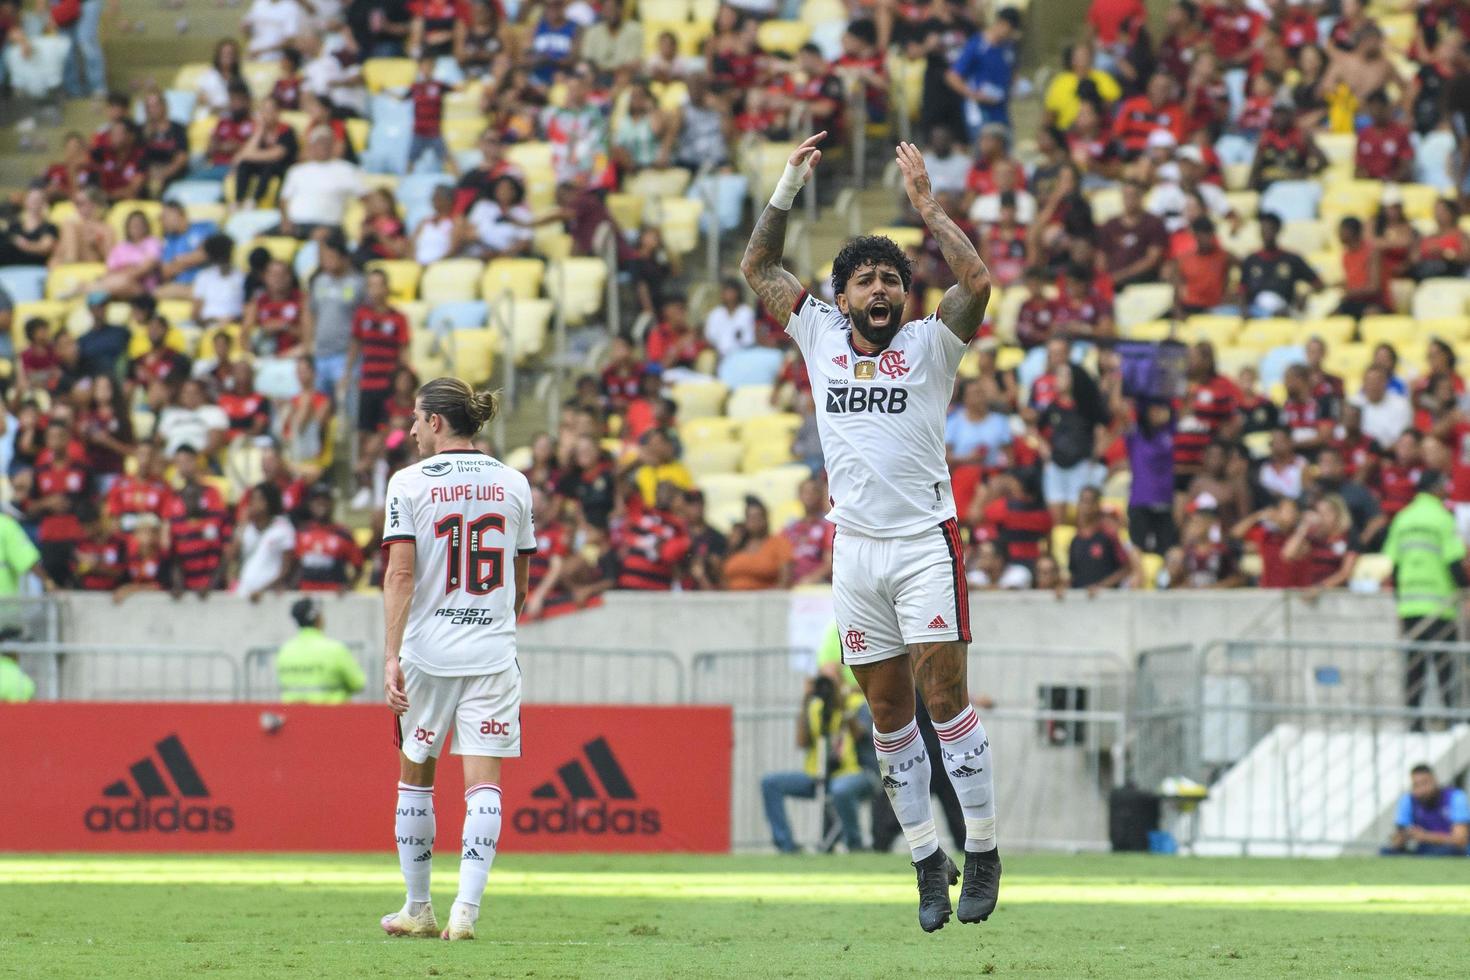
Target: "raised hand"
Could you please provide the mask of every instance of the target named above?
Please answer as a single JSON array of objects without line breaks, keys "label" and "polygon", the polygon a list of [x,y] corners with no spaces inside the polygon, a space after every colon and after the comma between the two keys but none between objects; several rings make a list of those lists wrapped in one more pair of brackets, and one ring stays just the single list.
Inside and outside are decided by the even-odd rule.
[{"label": "raised hand", "polygon": [[801,171],[803,187],[812,172],[821,160],[822,153],[818,146],[827,136],[827,131],[822,131],[808,138],[799,145],[788,158],[788,165]]},{"label": "raised hand", "polygon": [[912,143],[902,142],[896,146],[896,161],[903,179],[904,187],[910,202],[917,210],[921,209],[933,199],[931,182],[921,152]]}]

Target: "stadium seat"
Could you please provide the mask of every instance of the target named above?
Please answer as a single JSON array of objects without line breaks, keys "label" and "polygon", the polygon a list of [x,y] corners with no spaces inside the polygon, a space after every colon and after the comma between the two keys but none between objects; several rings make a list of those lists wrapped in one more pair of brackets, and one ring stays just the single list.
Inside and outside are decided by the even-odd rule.
[{"label": "stadium seat", "polygon": [[1415,156],[1414,177],[1416,181],[1434,187],[1442,193],[1450,193],[1454,188],[1453,168],[1456,143],[1454,135],[1447,130],[1437,130],[1418,138]]},{"label": "stadium seat", "polygon": [[1155,320],[1167,315],[1174,303],[1174,291],[1172,285],[1165,283],[1132,284],[1122,290],[1116,297],[1114,302],[1116,322],[1120,328],[1134,324]]},{"label": "stadium seat", "polygon": [[546,349],[554,309],[552,300],[534,298],[530,299],[517,299],[508,304],[509,314],[505,302],[491,304],[492,326],[503,329],[503,321],[508,316],[510,324],[510,342],[513,346],[514,363],[518,366],[533,358],[540,356]]},{"label": "stadium seat", "polygon": [[1303,322],[1302,333],[1305,338],[1318,337],[1330,346],[1350,342],[1353,338],[1357,323],[1351,316],[1341,315],[1334,315],[1319,319]]},{"label": "stadium seat", "polygon": [[1304,180],[1279,180],[1270,184],[1262,194],[1260,205],[1261,213],[1274,213],[1284,222],[1317,218],[1318,205],[1324,195],[1322,185],[1314,181]]},{"label": "stadium seat", "polygon": [[0,267],[0,288],[9,298],[13,304],[28,303],[39,301],[45,297],[48,274],[45,267],[37,266]]},{"label": "stadium seat", "polygon": [[1076,534],[1076,527],[1072,525],[1060,524],[1053,527],[1050,539],[1050,553],[1064,571],[1068,568],[1069,550],[1071,542]]},{"label": "stadium seat", "polygon": [[476,299],[480,293],[479,285],[486,265],[479,259],[467,258],[446,258],[430,264],[424,271],[419,283],[420,294],[425,302],[434,303],[462,302]]},{"label": "stadium seat", "polygon": [[608,267],[599,257],[570,257],[560,261],[547,270],[545,282],[547,295],[560,304],[567,323],[575,326],[584,323],[603,308]]},{"label": "stadium seat", "polygon": [[513,449],[507,453],[503,460],[506,466],[517,471],[523,471],[529,469],[532,464],[533,458],[531,447],[527,444]]},{"label": "stadium seat", "polygon": [[723,234],[735,230],[742,222],[744,203],[749,183],[747,175],[737,173],[711,173],[692,182],[686,192],[686,196],[698,197],[705,202],[705,211],[701,219],[701,232],[710,235],[712,222],[718,221],[718,233]]},{"label": "stadium seat", "polygon": [[178,68],[173,77],[170,87],[174,89],[192,91],[196,90],[204,77],[208,74],[212,67],[209,62],[192,62],[183,64]]},{"label": "stadium seat", "polygon": [[606,204],[615,224],[624,232],[636,232],[642,225],[646,202],[644,197],[638,194],[626,193],[611,193],[607,195]]},{"label": "stadium seat", "polygon": [[778,413],[745,419],[739,430],[740,441],[748,448],[767,445],[777,445],[789,450],[792,441],[801,424],[801,416],[794,413]]},{"label": "stadium seat", "polygon": [[488,320],[488,308],[486,303],[480,300],[470,300],[439,303],[432,307],[427,315],[425,324],[428,329],[442,335],[457,329],[486,328]]},{"label": "stadium seat", "polygon": [[747,420],[778,413],[778,409],[772,403],[773,385],[747,385],[735,389],[731,392],[727,408],[727,414],[730,418],[738,420]]},{"label": "stadium seat", "polygon": [[253,99],[261,99],[270,94],[282,74],[282,61],[246,61],[240,67],[241,75],[251,93]]},{"label": "stadium seat", "polygon": [[455,374],[471,385],[478,387],[490,381],[493,373],[494,355],[497,339],[492,332],[481,328],[455,329],[450,336],[451,360]]},{"label": "stadium seat", "polygon": [[184,205],[217,203],[223,200],[223,186],[221,182],[210,180],[180,180],[169,185],[163,199]]},{"label": "stadium seat", "polygon": [[410,333],[410,363],[415,373],[422,377],[433,377],[450,373],[449,344],[430,331],[425,330]]},{"label": "stadium seat", "polygon": [[744,443],[740,467],[742,472],[755,473],[774,467],[785,465],[794,461],[789,438],[788,440],[764,440]]},{"label": "stadium seat", "polygon": [[1354,133],[1317,132],[1312,135],[1314,141],[1328,161],[1328,175],[1340,175],[1351,177],[1353,173],[1356,155],[1357,138]]},{"label": "stadium seat", "polygon": [[1121,188],[1114,186],[1106,186],[1093,191],[1088,196],[1089,203],[1091,204],[1095,223],[1100,225],[1123,213],[1123,204]]},{"label": "stadium seat", "polygon": [[1176,325],[1170,320],[1150,320],[1145,322],[1131,324],[1125,327],[1120,327],[1120,334],[1127,339],[1139,341],[1158,342],[1171,338],[1176,333]]},{"label": "stadium seat", "polygon": [[1339,375],[1349,382],[1356,382],[1360,380],[1363,373],[1372,360],[1373,348],[1360,342],[1330,346],[1325,359],[1325,367],[1331,372]]},{"label": "stadium seat", "polygon": [[1425,339],[1438,338],[1453,344],[1470,341],[1470,316],[1456,316],[1419,319],[1415,318],[1418,336]]},{"label": "stadium seat", "polygon": [[387,276],[391,297],[397,300],[411,300],[417,298],[417,291],[423,268],[416,262],[411,260],[374,260],[366,264],[366,271],[380,270]]},{"label": "stadium seat", "polygon": [[72,263],[51,267],[46,280],[46,299],[55,299],[65,296],[95,280],[105,274],[107,268],[101,263]]},{"label": "stadium seat", "polygon": [[539,296],[544,277],[546,265],[540,258],[504,257],[491,260],[486,266],[480,282],[481,297],[488,302],[508,293],[519,299],[530,299]]},{"label": "stadium seat", "polygon": [[637,7],[639,20],[644,23],[661,21],[674,22],[684,22],[689,20],[690,14],[689,0],[638,0]]},{"label": "stadium seat", "polygon": [[279,226],[281,219],[280,211],[273,209],[255,209],[236,212],[228,218],[222,230],[236,242],[249,241]]},{"label": "stadium seat", "polygon": [[695,444],[685,444],[682,461],[692,476],[698,479],[709,475],[734,473],[739,466],[743,451],[740,444],[732,442],[706,442]]},{"label": "stadium seat", "polygon": [[799,144],[794,142],[781,142],[767,141],[751,145],[742,156],[742,165],[750,177],[751,183],[749,190],[753,196],[763,197],[771,193],[783,172],[789,157]]},{"label": "stadium seat", "polygon": [[1207,341],[1219,348],[1233,344],[1243,324],[1242,318],[1234,315],[1198,314],[1189,317],[1183,322],[1182,337],[1190,342]]},{"label": "stadium seat", "polygon": [[1441,198],[1441,192],[1437,187],[1421,184],[1398,184],[1398,189],[1402,198],[1405,215],[1412,221],[1423,220],[1432,220],[1435,203]]},{"label": "stadium seat", "polygon": [[1217,228],[1219,238],[1223,247],[1239,260],[1260,249],[1262,243],[1258,222],[1254,220],[1243,221],[1238,229],[1232,229],[1227,223]]},{"label": "stadium seat", "polygon": [[407,89],[413,85],[418,70],[413,59],[407,58],[370,58],[362,63],[362,75],[363,81],[369,92],[375,94],[388,90]]},{"label": "stadium seat", "polygon": [[1266,458],[1270,452],[1270,443],[1271,433],[1267,431],[1247,433],[1241,440],[1252,459],[1258,460]]},{"label": "stadium seat", "polygon": [[782,352],[770,348],[755,347],[733,351],[719,362],[718,379],[733,390],[749,385],[770,386],[779,374],[783,360]]},{"label": "stadium seat", "polygon": [[1463,316],[1470,312],[1470,280],[1445,277],[1427,279],[1420,282],[1414,291],[1411,306],[1411,315],[1417,319]]},{"label": "stadium seat", "polygon": [[1386,342],[1401,348],[1419,338],[1418,326],[1416,320],[1410,316],[1390,315],[1372,315],[1362,317],[1358,324],[1360,340],[1364,343],[1370,345]]},{"label": "stadium seat", "polygon": [[1379,553],[1360,554],[1351,573],[1348,587],[1354,591],[1365,592],[1375,592],[1380,590],[1391,581],[1393,572],[1393,563],[1389,556]]},{"label": "stadium seat", "polygon": [[679,438],[686,448],[693,445],[708,443],[726,443],[739,444],[740,421],[720,416],[689,419],[681,423],[678,428]]},{"label": "stadium seat", "polygon": [[627,183],[626,191],[641,196],[647,200],[657,200],[667,197],[676,197],[682,195],[689,186],[690,178],[689,172],[680,168],[642,170],[634,174]]},{"label": "stadium seat", "polygon": [[707,382],[684,382],[673,385],[667,394],[677,403],[680,420],[685,420],[699,417],[719,415],[729,390],[725,385],[717,381]]},{"label": "stadium seat", "polygon": [[675,255],[684,256],[693,251],[699,242],[700,220],[704,210],[704,203],[700,198],[677,197],[665,197],[656,202],[657,222],[666,248]]},{"label": "stadium seat", "polygon": [[811,26],[801,21],[767,20],[759,25],[756,35],[757,45],[762,51],[794,57],[798,49],[811,38]]},{"label": "stadium seat", "polygon": [[924,239],[925,232],[923,228],[907,226],[884,226],[871,229],[869,235],[888,237],[903,249],[916,249],[921,247]]},{"label": "stadium seat", "polygon": [[1277,239],[1281,248],[1306,255],[1322,251],[1327,248],[1333,236],[1326,222],[1315,218],[1286,220]]},{"label": "stadium seat", "polygon": [[748,475],[748,485],[751,491],[763,500],[769,509],[775,510],[785,502],[796,498],[801,484],[811,477],[811,471],[802,463],[791,463],[765,469]]},{"label": "stadium seat", "polygon": [[1343,284],[1345,276],[1341,253],[1329,250],[1306,253],[1303,257],[1323,282],[1326,287],[1333,288],[1339,287]]},{"label": "stadium seat", "polygon": [[250,249],[257,247],[265,248],[272,258],[288,264],[293,262],[296,254],[301,247],[301,241],[291,236],[263,236],[246,243]]},{"label": "stadium seat", "polygon": [[1243,219],[1254,218],[1259,212],[1259,206],[1260,194],[1253,190],[1240,190],[1226,193],[1226,202],[1232,212]]},{"label": "stadium seat", "polygon": [[1236,344],[1260,352],[1279,346],[1292,344],[1300,340],[1301,326],[1296,321],[1286,318],[1261,318],[1246,321],[1236,340]]},{"label": "stadium seat", "polygon": [[228,218],[228,211],[223,203],[216,202],[214,203],[189,203],[184,206],[186,215],[191,223],[196,222],[207,222],[219,229]]},{"label": "stadium seat", "polygon": [[1366,221],[1378,212],[1382,196],[1382,182],[1374,180],[1358,180],[1349,174],[1332,177],[1325,185],[1320,210],[1320,217],[1329,222],[1334,229],[1342,217],[1354,216]]}]

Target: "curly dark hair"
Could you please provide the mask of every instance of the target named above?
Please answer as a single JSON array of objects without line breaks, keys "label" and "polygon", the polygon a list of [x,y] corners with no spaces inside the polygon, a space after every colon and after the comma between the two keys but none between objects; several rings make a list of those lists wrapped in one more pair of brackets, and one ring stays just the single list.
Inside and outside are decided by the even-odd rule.
[{"label": "curly dark hair", "polygon": [[887,236],[868,235],[854,238],[848,241],[834,259],[831,278],[834,294],[842,294],[851,275],[865,265],[889,265],[897,270],[906,293],[910,287],[912,276],[911,265],[902,248]]}]

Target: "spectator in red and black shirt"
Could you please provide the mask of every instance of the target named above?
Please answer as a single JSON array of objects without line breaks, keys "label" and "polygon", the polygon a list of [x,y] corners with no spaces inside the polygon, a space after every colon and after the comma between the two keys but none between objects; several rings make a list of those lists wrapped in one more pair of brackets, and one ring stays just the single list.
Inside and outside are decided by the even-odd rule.
[{"label": "spectator in red and black shirt", "polygon": [[218,121],[211,135],[205,155],[206,164],[191,175],[200,179],[223,179],[233,166],[236,156],[254,133],[255,121],[251,114],[251,102],[249,90],[242,81],[230,82],[228,110]]},{"label": "spectator in red and black shirt", "polygon": [[150,346],[149,350],[139,358],[134,359],[129,369],[130,377],[146,391],[156,383],[171,385],[182,382],[189,377],[190,361],[186,355],[168,345],[169,324],[161,315],[155,313],[147,320],[146,331]]},{"label": "spectator in red and black shirt", "polygon": [[390,422],[389,405],[393,398],[394,376],[405,364],[410,338],[408,322],[404,315],[389,304],[389,281],[381,270],[374,270],[367,275],[364,302],[356,311],[353,318],[344,377],[349,377],[360,362],[358,377],[359,401],[357,424],[360,440],[358,471],[359,489],[354,501],[366,505],[372,482],[372,470],[380,453],[382,438]]},{"label": "spectator in red and black shirt", "polygon": [[263,277],[263,287],[245,305],[241,341],[241,346],[262,357],[288,356],[300,346],[302,337],[302,322],[305,303],[292,268],[285,262],[272,259],[266,267]]},{"label": "spectator in red and black shirt", "polygon": [[99,187],[111,202],[141,198],[147,174],[144,153],[137,126],[129,120],[120,120],[110,126],[107,144],[93,150]]},{"label": "spectator in red and black shirt", "polygon": [[607,528],[610,516],[617,506],[617,480],[612,462],[593,436],[581,436],[577,442],[573,456],[574,469],[567,477],[564,495],[579,504],[585,524],[597,528]]},{"label": "spectator in red and black shirt", "polygon": [[[1041,499],[1041,475],[1035,467],[1026,467],[1010,473],[999,474],[991,483],[992,492],[998,490],[1000,495],[986,503],[984,496],[976,495],[971,514],[979,517],[976,533],[983,537],[1000,541],[1012,561],[1032,569],[1049,542],[1053,524],[1051,514]],[[980,509],[979,515],[975,515],[976,508]]]},{"label": "spectator in red and black shirt", "polygon": [[1283,555],[1288,560],[1303,562],[1302,584],[1320,589],[1338,588],[1347,585],[1357,558],[1357,547],[1352,536],[1351,519],[1347,506],[1339,496],[1323,497],[1304,517],[1284,548]]},{"label": "spectator in red and black shirt", "polygon": [[1273,182],[1283,180],[1304,180],[1326,168],[1327,160],[1310,135],[1297,127],[1290,105],[1278,103],[1272,109],[1269,128],[1262,132],[1258,141],[1249,179],[1249,186],[1256,190],[1263,190]]},{"label": "spectator in red and black shirt", "polygon": [[96,183],[96,169],[87,142],[80,133],[69,132],[64,139],[62,159],[48,167],[43,176],[47,198],[52,203],[73,198],[78,192]]},{"label": "spectator in red and black shirt", "polygon": [[1053,301],[1045,295],[1046,275],[1045,270],[1037,265],[1026,269],[1023,282],[1027,291],[1027,297],[1020,307],[1016,322],[1017,341],[1026,350],[1045,344],[1051,339],[1056,313]]},{"label": "spectator in red and black shirt", "polygon": [[301,109],[301,98],[304,81],[301,72],[303,60],[301,52],[293,46],[287,46],[281,50],[281,74],[274,84],[270,95],[284,111],[296,111]]},{"label": "spectator in red and black shirt", "polygon": [[1145,93],[1126,99],[1119,104],[1113,123],[1113,134],[1131,158],[1144,152],[1150,135],[1156,130],[1162,129],[1171,133],[1177,143],[1183,143],[1186,137],[1184,108],[1175,96],[1177,88],[1173,76],[1161,70],[1149,78]]},{"label": "spectator in red and black shirt", "polygon": [[231,387],[218,396],[217,402],[229,420],[229,439],[234,440],[244,436],[258,436],[265,433],[270,421],[270,404],[267,398],[254,390],[254,371],[251,365],[244,361],[235,361],[231,367]]},{"label": "spectator in red and black shirt", "polygon": [[644,508],[615,531],[613,539],[618,565],[615,588],[649,591],[670,591],[680,564],[688,554],[691,543],[686,527],[670,511],[677,489],[672,483],[664,482],[657,486],[654,507]]},{"label": "spectator in red and black shirt", "polygon": [[1417,493],[1418,484],[1425,467],[1421,443],[1423,438],[1416,430],[1410,429],[1401,434],[1394,443],[1392,456],[1377,465],[1374,487],[1379,499],[1383,515],[1390,520],[1408,505]]},{"label": "spectator in red and black shirt", "polygon": [[139,444],[134,452],[135,468],[132,475],[124,474],[112,486],[106,494],[106,512],[122,531],[130,532],[145,514],[164,515],[173,493],[163,477],[164,461],[155,444],[146,441]]},{"label": "spectator in red and black shirt", "polygon": [[258,207],[274,185],[278,187],[288,170],[297,160],[299,145],[295,130],[279,118],[282,106],[274,96],[266,96],[258,105],[252,129],[233,157],[233,168],[235,176],[233,202],[239,204],[252,200]]},{"label": "spectator in red and black shirt", "polygon": [[1176,486],[1184,488],[1200,469],[1206,447],[1217,439],[1234,440],[1240,428],[1240,392],[1235,383],[1217,371],[1213,347],[1207,342],[1199,342],[1189,349],[1187,365],[1189,386],[1181,411],[1175,438],[1175,464]]},{"label": "spectator in red and black shirt", "polygon": [[1079,495],[1077,510],[1077,528],[1068,552],[1068,569],[1071,587],[1087,589],[1091,595],[1100,590],[1120,587],[1133,572],[1133,555],[1124,545],[1102,511],[1100,489],[1086,486]]},{"label": "spectator in red and black shirt", "polygon": [[51,580],[63,586],[71,583],[70,559],[73,546],[84,537],[84,529],[77,516],[78,509],[87,498],[89,488],[87,474],[75,452],[71,450],[73,440],[69,425],[54,416],[44,433],[45,448],[37,457],[35,471],[31,478],[28,496],[23,505],[27,517],[38,522],[38,537],[44,570]]},{"label": "spectator in red and black shirt", "polygon": [[91,500],[79,504],[76,516],[83,527],[85,536],[76,542],[72,551],[70,566],[70,580],[74,588],[89,591],[113,591],[125,582],[127,574],[127,540],[120,534],[115,532],[107,518]]},{"label": "spectator in red and black shirt", "polygon": [[455,188],[454,213],[462,217],[477,200],[491,198],[493,185],[504,175],[523,179],[520,169],[505,159],[504,145],[493,128],[487,128],[481,135],[478,146],[483,158],[482,164],[464,173],[460,178]]},{"label": "spectator in red and black shirt", "polygon": [[531,492],[536,549],[529,562],[528,594],[523,617],[532,620],[559,614],[577,608],[572,593],[561,584],[572,546],[572,530],[558,518],[558,506],[556,498],[542,487],[533,486]]},{"label": "spectator in red and black shirt", "polygon": [[171,588],[176,597],[186,591],[196,592],[202,598],[222,584],[223,557],[227,536],[223,518],[205,505],[203,487],[197,484],[188,484],[180,491],[177,512],[169,523]]},{"label": "spectator in red and black shirt", "polygon": [[438,171],[446,165],[452,174],[457,172],[457,166],[449,153],[443,137],[443,100],[451,88],[434,78],[435,57],[425,54],[419,58],[417,78],[407,93],[413,107],[413,128],[408,155],[408,166],[411,172],[424,153],[431,153],[430,171]]},{"label": "spectator in red and black shirt", "polygon": [[1249,8],[1243,0],[1225,0],[1221,4],[1204,7],[1203,13],[1211,47],[1223,68],[1244,67],[1254,53],[1257,39],[1267,25],[1262,15]]},{"label": "spectator in red and black shirt", "polygon": [[601,391],[611,414],[622,414],[630,402],[639,397],[641,382],[645,373],[645,368],[630,340],[621,333],[611,339],[608,358],[601,377]]},{"label": "spectator in red and black shirt", "polygon": [[1319,336],[1312,336],[1305,345],[1306,364],[1308,369],[1312,395],[1319,399],[1327,399],[1330,403],[1332,417],[1336,418],[1340,414],[1345,392],[1345,386],[1342,378],[1327,371],[1325,367],[1327,345]]},{"label": "spectator in red and black shirt", "polygon": [[1271,506],[1251,514],[1234,525],[1229,534],[1233,540],[1253,545],[1261,561],[1261,571],[1256,584],[1262,588],[1296,588],[1307,584],[1304,579],[1305,568],[1300,560],[1287,560],[1284,555],[1284,548],[1300,523],[1300,509],[1296,501],[1287,497],[1277,497]]},{"label": "spectator in red and black shirt", "polygon": [[333,521],[333,492],[328,484],[316,484],[308,493],[307,518],[296,531],[295,548],[299,578],[296,587],[303,591],[326,591],[345,592],[354,586],[361,574],[365,559],[348,528]]},{"label": "spectator in red and black shirt", "polygon": [[1304,364],[1293,364],[1287,370],[1284,377],[1286,398],[1281,408],[1280,424],[1290,430],[1293,447],[1311,459],[1327,443],[1333,428],[1333,404],[1330,399],[1317,397],[1314,393],[1309,370]]},{"label": "spectator in red and black shirt", "polygon": [[807,479],[799,487],[799,500],[803,508],[803,516],[792,521],[781,531],[790,543],[792,555],[791,581],[793,585],[830,582],[832,577],[832,548],[835,536],[835,526],[825,519],[828,508],[826,489],[818,479]]},{"label": "spectator in red and black shirt", "polygon": [[1407,182],[1413,179],[1414,149],[1409,128],[1393,120],[1393,110],[1385,91],[1380,90],[1371,94],[1366,101],[1366,109],[1371,123],[1358,131],[1355,165],[1357,179]]},{"label": "spectator in red and black shirt", "polygon": [[154,88],[144,98],[145,120],[141,135],[147,194],[154,199],[160,199],[169,184],[183,176],[187,170],[189,161],[189,147],[187,133],[183,126],[169,118],[166,103],[161,92]]},{"label": "spectator in red and black shirt", "polygon": [[126,580],[114,593],[114,601],[120,602],[133,592],[161,590],[170,585],[172,578],[168,552],[164,542],[162,522],[157,514],[151,513],[140,517],[134,530],[125,537],[126,553]]},{"label": "spectator in red and black shirt", "polygon": [[167,508],[162,516],[170,520],[186,515],[187,508],[184,493],[192,488],[196,489],[203,512],[218,519],[223,529],[228,530],[230,521],[227,502],[216,486],[202,482],[200,478],[200,453],[191,446],[185,444],[174,453],[174,472],[178,489],[167,501]]}]

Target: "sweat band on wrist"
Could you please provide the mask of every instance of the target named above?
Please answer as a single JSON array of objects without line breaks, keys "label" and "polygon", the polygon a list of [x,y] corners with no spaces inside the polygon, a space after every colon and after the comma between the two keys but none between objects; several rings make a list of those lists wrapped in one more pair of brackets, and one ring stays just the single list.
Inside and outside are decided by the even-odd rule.
[{"label": "sweat band on wrist", "polygon": [[805,159],[798,168],[788,162],[770,198],[770,206],[787,211],[791,209],[795,196],[806,183],[811,173],[810,161]]}]

